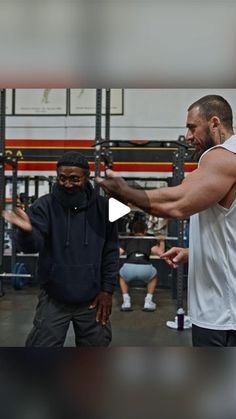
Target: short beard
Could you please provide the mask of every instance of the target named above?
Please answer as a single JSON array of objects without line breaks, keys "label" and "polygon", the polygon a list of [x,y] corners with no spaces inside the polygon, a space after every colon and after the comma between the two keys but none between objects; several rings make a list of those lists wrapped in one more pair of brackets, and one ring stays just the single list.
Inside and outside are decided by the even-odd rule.
[{"label": "short beard", "polygon": [[216,145],[213,138],[210,133],[210,129],[208,128],[206,135],[206,137],[202,150],[195,150],[190,158],[194,161],[198,161],[204,152],[213,147]]},{"label": "short beard", "polygon": [[67,188],[59,184],[58,185],[58,189],[66,195],[70,196],[75,195],[79,192],[79,193],[83,193],[84,188],[80,187],[82,188],[75,187],[71,188]]},{"label": "short beard", "polygon": [[56,182],[53,186],[52,193],[61,204],[63,206],[67,208],[82,207],[86,206],[88,201],[88,197],[86,193],[86,184],[84,187],[68,189]]}]

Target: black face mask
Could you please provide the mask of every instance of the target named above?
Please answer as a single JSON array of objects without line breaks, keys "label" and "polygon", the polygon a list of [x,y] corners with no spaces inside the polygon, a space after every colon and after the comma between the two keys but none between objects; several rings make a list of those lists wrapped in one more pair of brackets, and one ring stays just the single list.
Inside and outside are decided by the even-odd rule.
[{"label": "black face mask", "polygon": [[88,200],[88,196],[86,192],[87,189],[86,186],[81,188],[66,188],[58,183],[55,183],[53,186],[52,193],[61,204],[63,206],[66,208],[83,208],[87,206]]}]

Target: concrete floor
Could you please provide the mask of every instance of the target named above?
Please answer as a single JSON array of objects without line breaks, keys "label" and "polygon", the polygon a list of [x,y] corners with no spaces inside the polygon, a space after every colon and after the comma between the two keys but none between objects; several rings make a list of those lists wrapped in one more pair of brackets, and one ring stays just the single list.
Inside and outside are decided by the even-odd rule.
[{"label": "concrete floor", "polygon": [[[150,346],[154,347],[163,346],[191,346],[191,330],[187,330],[182,332],[171,329],[166,326],[166,320],[174,320],[176,308],[176,302],[172,297],[171,289],[158,289],[155,296],[154,301],[157,302],[157,310],[151,313],[143,312],[142,308],[145,295],[145,290],[141,288],[131,289],[132,304],[134,311],[125,313],[120,311],[121,295],[119,289],[115,293],[113,303],[113,310],[111,318],[113,330],[113,340],[111,346],[115,347],[120,346],[142,346],[146,347]],[[5,295],[0,298],[0,347],[20,347],[24,346],[25,339],[32,326],[34,311],[37,301],[38,287],[29,286],[20,291],[16,291],[7,285],[4,284]],[[74,346],[73,328],[70,328],[67,337],[65,346]]]}]

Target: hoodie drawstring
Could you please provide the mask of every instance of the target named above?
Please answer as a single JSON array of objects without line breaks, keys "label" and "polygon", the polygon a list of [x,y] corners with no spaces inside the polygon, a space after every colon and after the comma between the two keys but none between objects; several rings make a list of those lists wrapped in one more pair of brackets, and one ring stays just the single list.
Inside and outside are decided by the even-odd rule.
[{"label": "hoodie drawstring", "polygon": [[87,220],[87,211],[84,211],[84,244],[87,245],[88,245],[88,235]]},{"label": "hoodie drawstring", "polygon": [[[70,208],[68,208],[67,217],[66,234],[66,241],[65,246],[68,247],[69,247],[70,243],[70,232],[71,216],[71,212]],[[84,211],[84,245],[88,246],[88,234],[87,217],[87,211]]]},{"label": "hoodie drawstring", "polygon": [[70,208],[68,208],[67,219],[66,234],[66,247],[69,247],[70,243]]}]

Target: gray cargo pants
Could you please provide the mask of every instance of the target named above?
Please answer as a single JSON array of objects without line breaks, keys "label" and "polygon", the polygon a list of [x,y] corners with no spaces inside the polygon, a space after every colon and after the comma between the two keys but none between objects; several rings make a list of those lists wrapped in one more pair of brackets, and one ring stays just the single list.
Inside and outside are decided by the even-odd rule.
[{"label": "gray cargo pants", "polygon": [[109,323],[103,327],[101,323],[96,322],[96,309],[88,309],[89,304],[66,304],[56,301],[47,295],[44,289],[39,292],[39,300],[36,308],[36,312],[33,323],[33,327],[26,340],[26,347],[63,347],[70,322],[72,322],[75,335],[75,346],[101,346],[105,347],[109,345],[112,337],[111,324]]}]

